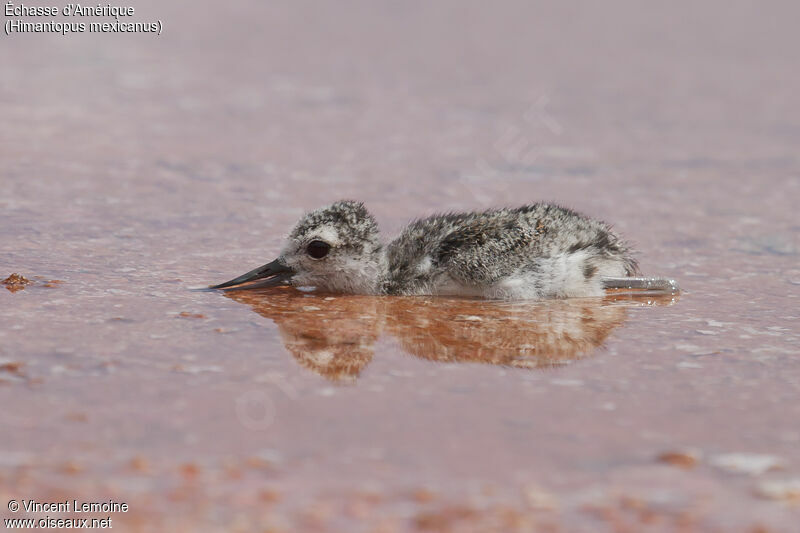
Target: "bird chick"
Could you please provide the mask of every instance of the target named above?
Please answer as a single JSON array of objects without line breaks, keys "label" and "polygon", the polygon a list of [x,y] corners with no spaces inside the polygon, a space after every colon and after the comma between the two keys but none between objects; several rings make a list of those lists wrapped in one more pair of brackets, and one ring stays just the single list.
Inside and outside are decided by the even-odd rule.
[{"label": "bird chick", "polygon": [[211,289],[246,289],[289,284],[296,287],[311,287],[336,293],[387,295],[451,295],[513,300],[601,296],[607,288],[621,288],[678,291],[675,281],[659,278],[641,278],[631,248],[604,223],[559,206],[543,203],[478,212],[441,214],[414,221],[387,245],[382,244],[376,220],[361,202],[344,200],[306,214],[292,230],[278,258],[274,261]]}]

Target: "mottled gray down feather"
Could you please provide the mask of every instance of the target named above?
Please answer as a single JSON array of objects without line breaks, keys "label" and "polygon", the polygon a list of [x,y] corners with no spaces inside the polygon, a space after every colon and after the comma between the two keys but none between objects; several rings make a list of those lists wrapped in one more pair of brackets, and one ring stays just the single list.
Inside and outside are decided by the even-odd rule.
[{"label": "mottled gray down feather", "polygon": [[[629,247],[613,233],[608,225],[565,208],[549,204],[538,203],[513,209],[500,209],[471,213],[450,213],[432,216],[412,222],[387,248],[389,268],[383,289],[388,293],[408,293],[408,284],[421,285],[427,283],[431,275],[443,270],[456,280],[467,285],[481,285],[490,284],[521,270],[536,268],[537,260],[560,254],[586,250],[591,257],[618,259],[624,262],[627,276],[638,273],[638,267]],[[426,256],[431,258],[433,267],[430,273],[419,272],[417,266]],[[589,278],[596,268],[588,259],[584,272]]]},{"label": "mottled gray down feather", "polygon": [[[637,274],[637,266],[630,249],[606,224],[562,207],[541,203],[510,209],[506,208],[469,213],[445,213],[414,221],[386,246],[382,245],[376,221],[360,201],[341,201],[306,214],[293,229],[278,261],[294,273],[289,282],[297,286],[312,286],[335,292],[371,294],[453,294],[516,299],[600,295],[603,289],[602,280]],[[308,253],[308,246],[321,241],[330,246],[324,256],[315,258]]]}]

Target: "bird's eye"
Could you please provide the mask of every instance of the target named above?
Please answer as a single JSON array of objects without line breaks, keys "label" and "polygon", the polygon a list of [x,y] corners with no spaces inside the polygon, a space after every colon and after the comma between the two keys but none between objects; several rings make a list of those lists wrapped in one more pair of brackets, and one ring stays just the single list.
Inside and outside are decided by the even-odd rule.
[{"label": "bird's eye", "polygon": [[327,243],[319,240],[315,240],[310,242],[307,246],[306,251],[308,255],[312,258],[317,259],[323,259],[329,252],[331,246]]}]

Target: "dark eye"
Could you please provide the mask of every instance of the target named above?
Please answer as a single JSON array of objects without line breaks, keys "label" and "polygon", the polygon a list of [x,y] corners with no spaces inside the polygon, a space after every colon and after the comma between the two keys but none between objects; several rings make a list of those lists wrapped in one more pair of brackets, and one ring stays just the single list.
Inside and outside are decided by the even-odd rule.
[{"label": "dark eye", "polygon": [[329,253],[330,247],[331,246],[327,243],[319,240],[315,240],[310,242],[307,246],[306,250],[309,256],[315,259],[321,259]]}]

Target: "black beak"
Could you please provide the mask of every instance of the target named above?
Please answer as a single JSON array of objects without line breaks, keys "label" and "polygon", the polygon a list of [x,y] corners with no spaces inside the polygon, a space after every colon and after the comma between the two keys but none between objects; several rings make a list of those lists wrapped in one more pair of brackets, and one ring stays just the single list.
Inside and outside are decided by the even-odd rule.
[{"label": "black beak", "polygon": [[278,259],[272,262],[255,269],[229,281],[208,288],[213,289],[225,289],[231,287],[258,280],[264,280],[260,282],[247,285],[243,287],[236,287],[236,290],[252,289],[266,287],[271,287],[283,284],[291,278],[295,271]]}]

